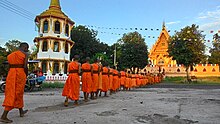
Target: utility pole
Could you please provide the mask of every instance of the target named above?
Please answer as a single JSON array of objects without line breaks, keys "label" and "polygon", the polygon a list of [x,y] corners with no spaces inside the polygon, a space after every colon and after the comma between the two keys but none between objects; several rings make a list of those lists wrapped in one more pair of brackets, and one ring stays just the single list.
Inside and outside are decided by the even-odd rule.
[{"label": "utility pole", "polygon": [[116,45],[115,43],[114,55],[114,65],[117,70],[116,61]]}]

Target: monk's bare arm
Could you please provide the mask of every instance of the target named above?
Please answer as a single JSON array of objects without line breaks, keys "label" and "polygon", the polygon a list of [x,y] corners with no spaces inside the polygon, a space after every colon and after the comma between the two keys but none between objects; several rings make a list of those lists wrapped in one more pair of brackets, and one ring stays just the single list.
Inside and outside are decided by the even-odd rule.
[{"label": "monk's bare arm", "polygon": [[79,67],[78,74],[81,74],[81,64],[79,62]]},{"label": "monk's bare arm", "polygon": [[28,55],[29,54],[25,53],[25,59],[24,66],[24,70],[27,77],[28,74],[28,65],[27,67],[28,61]]},{"label": "monk's bare arm", "polygon": [[91,64],[91,74],[93,77],[93,66]]}]

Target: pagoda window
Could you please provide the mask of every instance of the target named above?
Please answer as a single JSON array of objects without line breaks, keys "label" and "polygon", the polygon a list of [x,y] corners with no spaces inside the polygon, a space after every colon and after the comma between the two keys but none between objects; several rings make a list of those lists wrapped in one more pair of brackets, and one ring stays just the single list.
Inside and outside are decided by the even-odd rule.
[{"label": "pagoda window", "polygon": [[160,59],[158,63],[158,65],[164,65],[164,60],[162,59]]},{"label": "pagoda window", "polygon": [[59,52],[59,43],[60,42],[56,41],[55,40],[54,45],[53,51],[55,52]]},{"label": "pagoda window", "polygon": [[66,62],[65,61],[64,68],[64,74],[67,74],[68,63]]},{"label": "pagoda window", "polygon": [[60,23],[61,22],[57,21],[55,23],[55,32],[56,34],[60,34]]},{"label": "pagoda window", "polygon": [[65,34],[68,38],[69,36],[69,26],[70,25],[66,24],[65,30]]},{"label": "pagoda window", "polygon": [[47,65],[47,63],[46,62],[42,62],[42,72],[45,73],[46,73]]},{"label": "pagoda window", "polygon": [[68,43],[65,43],[65,52],[67,55],[69,51],[68,47]]},{"label": "pagoda window", "polygon": [[59,64],[60,63],[56,62],[55,61],[54,65],[53,69],[54,67],[53,74],[55,74],[59,73]]},{"label": "pagoda window", "polygon": [[48,50],[48,42],[47,41],[43,41],[43,46],[42,50],[43,52]]},{"label": "pagoda window", "polygon": [[163,46],[165,46],[165,43],[160,44]]},{"label": "pagoda window", "polygon": [[47,33],[48,31],[48,21],[46,19],[43,23],[43,33]]}]

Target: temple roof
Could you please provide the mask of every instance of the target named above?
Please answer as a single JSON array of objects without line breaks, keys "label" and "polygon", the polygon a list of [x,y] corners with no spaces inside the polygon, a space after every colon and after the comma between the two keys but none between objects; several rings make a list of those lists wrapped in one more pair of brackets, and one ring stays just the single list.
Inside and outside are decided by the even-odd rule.
[{"label": "temple roof", "polygon": [[50,7],[48,8],[54,8],[52,7],[57,8],[61,9],[59,0],[51,0]]},{"label": "temple roof", "polygon": [[74,22],[69,19],[68,16],[63,13],[60,6],[60,1],[58,0],[51,0],[50,4],[49,9],[43,12],[39,15],[36,17],[35,21],[38,22],[38,18],[39,19],[43,17],[56,17],[69,20],[70,22],[74,24]]},{"label": "temple roof", "polygon": [[[157,55],[159,50],[161,52],[162,50],[164,55],[168,55],[167,51],[168,49],[168,41],[170,36],[169,35],[168,31],[166,29],[165,24],[163,21],[162,30],[156,42],[153,46],[151,50],[150,51],[149,58],[150,58],[156,55],[156,53]],[[163,48],[159,45],[163,42],[164,42],[166,43],[164,47]]]}]

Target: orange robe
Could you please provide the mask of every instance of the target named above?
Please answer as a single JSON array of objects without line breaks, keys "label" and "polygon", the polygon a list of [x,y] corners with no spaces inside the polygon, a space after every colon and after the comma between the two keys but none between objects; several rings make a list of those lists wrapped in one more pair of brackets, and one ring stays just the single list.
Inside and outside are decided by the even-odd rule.
[{"label": "orange robe", "polygon": [[103,67],[103,71],[102,74],[103,72],[102,77],[102,90],[103,92],[107,92],[109,88],[109,81],[108,70],[110,70],[106,67]]},{"label": "orange robe", "polygon": [[121,73],[121,76],[120,85],[123,86],[125,85],[125,79],[126,81],[125,72],[123,71],[119,72]]},{"label": "orange robe", "polygon": [[140,85],[140,78],[138,74],[135,74],[136,80],[136,86],[139,87]]},{"label": "orange robe", "polygon": [[[70,72],[67,79],[65,84],[64,87],[62,94],[62,96],[65,96],[72,100],[79,100],[80,90],[80,78],[78,72],[77,72],[79,69],[80,64],[78,62],[72,61],[74,62],[69,63],[68,68],[68,72]],[[72,73],[71,72],[71,71],[77,71]]]},{"label": "orange robe", "polygon": [[121,85],[120,83],[121,81],[121,77],[118,76],[118,80],[117,83],[118,81],[117,85],[117,89],[120,89]]},{"label": "orange robe", "polygon": [[92,86],[91,88],[93,82],[92,81],[91,69],[91,65],[89,63],[85,63],[83,64],[82,65],[82,69],[83,73],[82,76],[82,91],[88,93],[92,92],[91,91]]},{"label": "orange robe", "polygon": [[146,86],[149,82],[148,76],[145,76],[145,84]]},{"label": "orange robe", "polygon": [[132,76],[133,75],[129,74],[129,83],[128,88],[132,88]]},{"label": "orange robe", "polygon": [[[22,108],[24,105],[23,99],[24,89],[26,81],[26,75],[24,71],[24,68],[10,68],[6,79],[5,96],[4,103],[3,101],[3,106],[4,106],[6,111],[9,111],[13,109],[14,108]],[[26,56],[23,52],[19,51],[16,51],[12,53],[7,57],[9,64],[23,64],[24,66]]]},{"label": "orange robe", "polygon": [[99,82],[98,85],[98,89],[102,90],[100,89],[102,89],[102,66],[103,65],[99,64],[100,70],[98,82]]},{"label": "orange robe", "polygon": [[129,80],[129,74],[128,73],[124,73],[126,74],[125,83],[124,85],[126,89],[127,88],[129,87],[129,82],[130,78]]},{"label": "orange robe", "polygon": [[112,90],[113,90],[113,69],[110,69],[110,70],[109,74],[110,72],[109,79],[109,89]]},{"label": "orange robe", "polygon": [[93,76],[92,77],[93,81],[92,88],[92,92],[96,92],[98,88],[99,82],[99,77],[98,73],[99,65],[95,63],[93,65],[92,63],[93,69]]},{"label": "orange robe", "polygon": [[117,70],[113,70],[113,89],[115,92],[118,86],[118,71]]},{"label": "orange robe", "polygon": [[131,78],[132,83],[131,81],[131,87],[136,87],[136,79],[135,74],[132,74],[132,80]]}]

